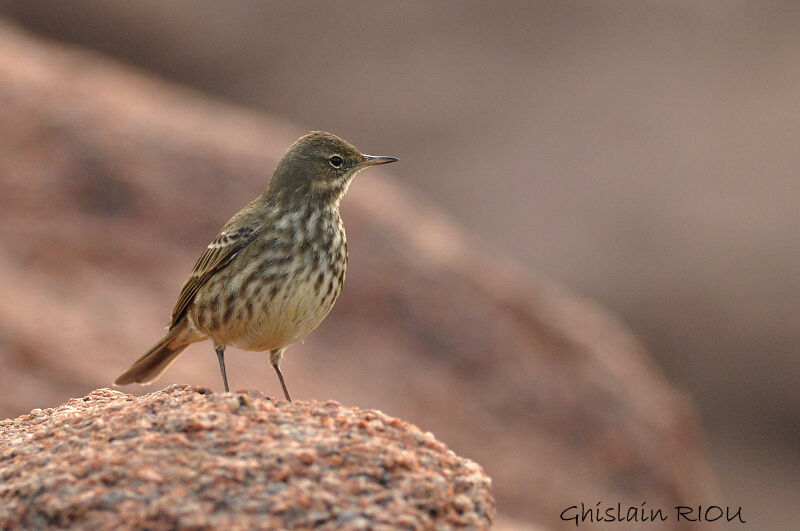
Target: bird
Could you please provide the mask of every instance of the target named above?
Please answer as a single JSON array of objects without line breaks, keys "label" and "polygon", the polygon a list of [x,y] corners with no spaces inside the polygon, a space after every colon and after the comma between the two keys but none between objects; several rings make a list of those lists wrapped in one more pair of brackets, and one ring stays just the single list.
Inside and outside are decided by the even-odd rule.
[{"label": "bird", "polygon": [[156,380],[190,344],[210,339],[216,352],[225,391],[229,391],[224,355],[228,346],[250,351],[269,351],[269,362],[276,372],[286,400],[292,401],[280,368],[286,347],[301,340],[320,325],[340,295],[345,278],[348,256],[346,235],[338,206],[357,173],[369,167],[398,161],[395,157],[365,155],[347,141],[329,132],[313,131],[293,142],[279,162],[264,192],[232,217],[203,252],[181,289],[165,336],[114,381],[114,385],[147,384]]}]

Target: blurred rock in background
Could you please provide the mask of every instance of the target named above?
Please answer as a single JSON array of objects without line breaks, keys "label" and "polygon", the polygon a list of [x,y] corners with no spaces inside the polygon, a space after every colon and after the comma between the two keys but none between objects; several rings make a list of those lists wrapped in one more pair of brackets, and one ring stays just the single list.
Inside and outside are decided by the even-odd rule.
[{"label": "blurred rock in background", "polygon": [[[541,524],[559,523],[558,514],[579,499],[593,499],[598,493],[638,505],[640,498],[664,506],[714,499],[714,486],[690,403],[664,381],[638,342],[605,311],[489,252],[441,216],[429,202],[377,173],[351,187],[343,214],[349,228],[351,263],[346,292],[324,326],[289,353],[284,370],[298,397],[322,397],[384,410],[434,431],[454,449],[482,463],[492,477],[503,514]],[[226,218],[265,186],[267,174],[299,131],[277,121],[155,81],[94,54],[39,43],[5,23],[0,28],[0,96],[5,105],[0,126],[0,171],[6,184],[0,202],[3,237],[0,241],[0,346],[5,368],[0,375],[0,413],[10,415],[62,402],[108,383],[159,335],[178,285],[200,250]],[[194,345],[158,383],[187,382],[215,386],[221,383],[210,344]],[[228,374],[234,388],[278,389],[265,354],[232,352]]]},{"label": "blurred rock in background", "polygon": [[[800,305],[800,253],[796,140],[800,94],[798,77],[800,10],[785,2],[697,4],[676,1],[644,6],[637,2],[577,4],[483,3],[452,5],[420,3],[243,3],[137,2],[1,2],[0,11],[47,35],[96,48],[173,79],[258,108],[308,128],[331,129],[367,150],[395,153],[403,159],[402,178],[447,208],[467,228],[513,256],[614,308],[641,334],[671,379],[695,395],[712,437],[711,455],[731,502],[753,507],[764,527],[800,516],[795,504],[800,464],[796,450],[800,410],[797,309]],[[169,307],[172,285],[180,282],[185,268],[160,288]],[[193,242],[202,246],[219,219],[200,216],[208,231]],[[241,204],[239,196],[219,208],[221,221]]]}]

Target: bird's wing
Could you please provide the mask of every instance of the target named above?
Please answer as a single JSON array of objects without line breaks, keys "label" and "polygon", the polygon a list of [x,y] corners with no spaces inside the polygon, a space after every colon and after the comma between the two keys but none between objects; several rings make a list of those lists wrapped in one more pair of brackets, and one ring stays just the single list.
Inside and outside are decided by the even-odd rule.
[{"label": "bird's wing", "polygon": [[259,231],[258,227],[254,225],[245,225],[229,228],[224,228],[207,248],[198,260],[192,272],[184,284],[182,288],[172,314],[170,329],[176,326],[186,313],[197,292],[215,273],[223,268],[232,261],[235,256],[254,240]]}]

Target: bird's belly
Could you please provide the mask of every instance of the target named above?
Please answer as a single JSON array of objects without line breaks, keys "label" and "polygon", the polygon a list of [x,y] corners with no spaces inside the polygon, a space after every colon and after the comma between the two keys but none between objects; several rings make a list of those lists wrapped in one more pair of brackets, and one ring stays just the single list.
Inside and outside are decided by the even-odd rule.
[{"label": "bird's belly", "polygon": [[220,298],[222,302],[217,312],[211,310],[212,304],[203,305],[204,299],[199,292],[194,306],[193,319],[196,327],[220,345],[230,345],[244,350],[259,351],[275,350],[300,340],[318,326],[328,314],[340,293],[343,277],[334,271],[322,272],[302,269],[294,272],[281,281],[257,283],[253,287],[229,285],[227,290],[220,286],[224,294]]},{"label": "bird's belly", "polygon": [[330,312],[336,297],[325,297],[325,290],[315,289],[314,282],[304,280],[288,284],[274,299],[261,301],[262,311],[247,323],[247,329],[231,338],[230,344],[246,350],[270,350],[277,349],[300,340],[316,328]]}]

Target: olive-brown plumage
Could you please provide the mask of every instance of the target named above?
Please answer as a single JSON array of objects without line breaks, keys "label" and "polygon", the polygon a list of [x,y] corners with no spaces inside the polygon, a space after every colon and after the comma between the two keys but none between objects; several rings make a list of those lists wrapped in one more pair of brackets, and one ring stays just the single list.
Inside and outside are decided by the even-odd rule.
[{"label": "olive-brown plumage", "polygon": [[361,154],[354,146],[330,133],[312,132],[295,142],[279,163],[265,192],[231,218],[201,256],[182,288],[173,312],[168,334],[113,382],[119,386],[135,382],[145,384],[154,381],[190,343],[211,339],[218,357],[225,390],[228,386],[224,360],[224,349],[229,345],[246,350],[270,351],[270,362],[277,372],[286,400],[290,397],[279,367],[285,348],[313,331],[327,315],[341,292],[347,265],[347,247],[345,231],[339,213],[339,203],[355,175],[368,166],[397,161],[392,157],[377,157]]}]

